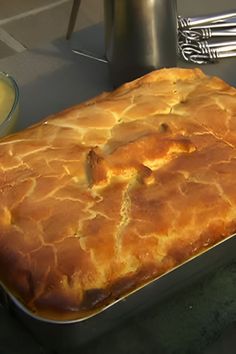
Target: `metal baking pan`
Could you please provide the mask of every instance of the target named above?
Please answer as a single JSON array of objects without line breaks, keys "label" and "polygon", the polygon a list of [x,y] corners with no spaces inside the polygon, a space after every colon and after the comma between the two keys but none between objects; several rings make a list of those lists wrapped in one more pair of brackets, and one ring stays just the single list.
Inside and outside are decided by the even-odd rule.
[{"label": "metal baking pan", "polygon": [[122,298],[112,303],[89,317],[77,320],[67,321],[58,321],[48,320],[37,316],[28,310],[13,296],[1,286],[0,298],[0,302],[16,315],[32,333],[35,338],[43,345],[57,353],[64,353],[68,350],[77,348],[83,344],[94,339],[119,324],[123,322],[133,315],[136,315],[174,293],[182,288],[187,286],[220,267],[230,263],[235,259],[236,249],[236,233],[216,245],[187,261],[181,265],[150,282]]}]

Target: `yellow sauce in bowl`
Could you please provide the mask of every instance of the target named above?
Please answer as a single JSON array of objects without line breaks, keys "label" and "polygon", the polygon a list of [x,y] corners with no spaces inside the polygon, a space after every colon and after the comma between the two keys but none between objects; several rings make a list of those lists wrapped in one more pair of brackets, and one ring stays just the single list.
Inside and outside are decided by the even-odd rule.
[{"label": "yellow sauce in bowl", "polygon": [[14,129],[15,124],[18,117],[19,106],[18,97],[18,88],[16,84],[13,79],[6,74],[0,72],[0,137],[11,133]]},{"label": "yellow sauce in bowl", "polygon": [[15,94],[13,89],[10,85],[9,83],[2,79],[0,79],[0,124],[4,121],[10,112],[12,108],[14,102]]}]

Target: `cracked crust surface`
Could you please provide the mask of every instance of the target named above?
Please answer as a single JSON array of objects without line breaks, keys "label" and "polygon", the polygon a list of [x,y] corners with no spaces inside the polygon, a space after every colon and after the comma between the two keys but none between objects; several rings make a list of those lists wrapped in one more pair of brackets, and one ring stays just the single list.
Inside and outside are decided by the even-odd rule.
[{"label": "cracked crust surface", "polygon": [[142,284],[161,275],[232,234],[236,231],[236,90],[218,78],[208,77],[197,69],[162,69],[125,85],[113,92],[104,94],[81,105],[73,107],[48,118],[36,125],[0,140],[0,281],[30,310],[43,317],[60,320],[81,318],[137,288]]}]

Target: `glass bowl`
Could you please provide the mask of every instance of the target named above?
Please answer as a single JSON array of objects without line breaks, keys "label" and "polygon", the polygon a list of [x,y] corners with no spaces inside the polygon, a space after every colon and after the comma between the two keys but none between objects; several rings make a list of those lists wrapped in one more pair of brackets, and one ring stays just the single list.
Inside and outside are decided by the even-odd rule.
[{"label": "glass bowl", "polygon": [[19,89],[17,84],[15,80],[11,76],[4,72],[0,72],[0,138],[14,131],[15,126],[19,115]]}]

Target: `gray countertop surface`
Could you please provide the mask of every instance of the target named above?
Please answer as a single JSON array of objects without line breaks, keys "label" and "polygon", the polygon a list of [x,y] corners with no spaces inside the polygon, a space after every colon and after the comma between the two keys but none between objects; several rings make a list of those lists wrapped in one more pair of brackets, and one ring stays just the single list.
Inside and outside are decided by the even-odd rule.
[{"label": "gray countertop surface", "polygon": [[[175,353],[179,354],[190,353],[220,353],[224,351],[228,354],[236,353],[235,328],[236,316],[236,265],[232,264],[219,271],[177,295],[175,299],[169,299],[160,307],[150,313],[128,323],[109,335],[99,339],[76,353],[109,353],[112,349],[115,354],[134,353]],[[17,125],[17,129],[22,129],[57,111],[86,100],[104,91],[112,89],[107,64],[103,63],[74,54],[70,49],[75,48],[88,50],[98,56],[102,56],[104,52],[103,39],[103,28],[101,24],[74,34],[70,41],[59,39],[53,42],[20,54],[0,60],[0,71],[6,71],[16,79],[20,89],[20,118]],[[8,354],[49,353],[48,349],[38,344],[17,320],[4,309],[0,307],[0,354]],[[236,7],[235,1],[197,0],[199,1],[178,0],[178,13],[184,16],[188,16],[231,10]],[[200,67],[209,75],[217,75],[236,87],[236,59],[228,59],[217,64],[208,65]],[[179,61],[179,66],[191,67],[187,64]],[[219,337],[224,332],[223,338]]]}]

